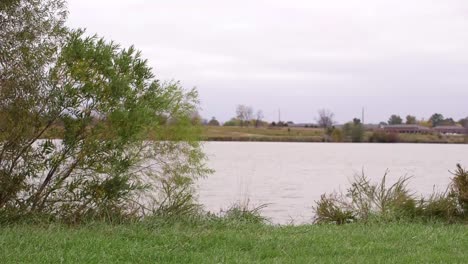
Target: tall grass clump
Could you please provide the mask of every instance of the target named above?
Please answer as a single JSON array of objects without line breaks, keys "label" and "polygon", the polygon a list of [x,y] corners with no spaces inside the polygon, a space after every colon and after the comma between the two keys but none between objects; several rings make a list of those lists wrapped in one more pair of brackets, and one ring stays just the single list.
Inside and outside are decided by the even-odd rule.
[{"label": "tall grass clump", "polygon": [[457,219],[459,215],[459,211],[456,200],[450,193],[446,191],[447,192],[436,192],[432,193],[429,197],[423,198],[418,202],[417,213],[416,215],[421,219],[427,221],[443,221],[452,222]]},{"label": "tall grass clump", "polygon": [[320,200],[316,202],[314,209],[316,216],[315,223],[334,223],[340,225],[353,222],[356,220],[356,216],[354,212],[347,202],[343,198],[340,194],[333,193],[333,194],[322,194]]},{"label": "tall grass clump", "polygon": [[452,178],[452,182],[450,187],[451,191],[451,195],[455,198],[458,203],[458,208],[465,217],[468,216],[468,171],[459,164],[457,164],[457,168],[453,173],[454,177]]},{"label": "tall grass clump", "polygon": [[234,223],[262,224],[268,222],[268,220],[266,217],[262,216],[261,211],[266,208],[269,204],[264,204],[257,206],[250,206],[248,199],[247,202],[239,202],[232,205],[226,210],[222,211],[219,217],[224,221]]},{"label": "tall grass clump", "polygon": [[387,222],[394,221],[443,221],[448,222],[463,221],[467,221],[468,203],[468,171],[463,168],[458,164],[450,184],[446,192],[434,192],[429,196],[418,199],[415,194],[408,189],[407,185],[410,178],[406,177],[399,178],[396,182],[390,185],[387,184],[387,173],[385,173],[382,179],[379,183],[373,183],[363,174],[355,177],[349,189],[344,193],[335,193],[322,195],[313,208],[316,215],[315,223],[328,223],[343,224],[353,222],[358,222],[381,221]]},{"label": "tall grass clump", "polygon": [[267,223],[270,223],[268,219],[262,215],[262,210],[268,206],[266,203],[258,206],[251,206],[248,201],[246,202],[238,202],[233,204],[225,210],[222,210],[218,213],[207,212],[198,207],[201,210],[193,211],[189,214],[153,214],[142,219],[141,223],[146,226],[152,229],[158,229],[167,226],[174,226],[182,228],[193,227],[208,227],[231,228],[238,228],[252,226],[252,225],[259,226],[263,226]]},{"label": "tall grass clump", "polygon": [[387,173],[385,173],[382,179],[379,183],[373,183],[363,174],[355,176],[354,180],[345,193],[336,193],[329,195],[323,195],[314,208],[316,215],[315,223],[320,223],[333,222],[338,224],[342,224],[357,221],[367,221],[377,219],[387,221],[398,219],[411,215],[415,208],[416,203],[412,193],[408,190],[407,185],[409,178],[405,177],[398,179],[394,184],[388,185],[387,180]]}]

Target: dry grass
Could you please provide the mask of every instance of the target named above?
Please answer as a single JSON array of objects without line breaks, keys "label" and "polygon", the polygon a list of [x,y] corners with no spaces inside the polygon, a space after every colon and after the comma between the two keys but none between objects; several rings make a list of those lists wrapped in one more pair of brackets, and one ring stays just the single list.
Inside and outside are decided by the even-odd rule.
[{"label": "dry grass", "polygon": [[268,127],[255,128],[253,127],[212,127],[208,126],[203,128],[203,137],[205,140],[222,141],[291,141],[314,142],[321,142],[324,134],[323,129],[310,128],[306,128]]},{"label": "dry grass", "polygon": [[[285,127],[262,127],[258,128],[252,127],[227,127],[205,126],[203,128],[202,139],[209,141],[276,141],[283,142],[287,141],[294,142],[323,142],[325,137],[324,130],[319,128]],[[445,135],[429,134],[425,135],[419,134],[398,134],[398,142],[405,143],[468,143],[463,136],[451,135]],[[372,135],[372,131],[367,131],[364,135],[363,142],[369,142]]]},{"label": "dry grass", "polygon": [[411,143],[465,143],[464,138],[463,136],[457,135],[449,135],[427,134],[399,134],[399,138],[400,142]]}]

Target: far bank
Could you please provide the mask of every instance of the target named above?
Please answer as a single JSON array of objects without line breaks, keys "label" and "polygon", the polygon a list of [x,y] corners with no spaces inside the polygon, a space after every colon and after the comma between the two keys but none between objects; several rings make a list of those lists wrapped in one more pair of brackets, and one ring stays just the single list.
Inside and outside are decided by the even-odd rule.
[{"label": "far bank", "polygon": [[[202,139],[206,141],[233,141],[276,142],[353,142],[352,138],[349,138],[331,133],[327,134],[325,130],[320,128],[286,127],[261,127],[257,128],[253,127],[225,126],[203,126]],[[396,143],[428,143],[451,144],[464,144],[468,143],[468,137],[461,135],[447,135],[436,133],[422,134],[400,133],[383,133],[376,131],[366,130],[363,133],[360,141],[353,141],[356,142]]]}]

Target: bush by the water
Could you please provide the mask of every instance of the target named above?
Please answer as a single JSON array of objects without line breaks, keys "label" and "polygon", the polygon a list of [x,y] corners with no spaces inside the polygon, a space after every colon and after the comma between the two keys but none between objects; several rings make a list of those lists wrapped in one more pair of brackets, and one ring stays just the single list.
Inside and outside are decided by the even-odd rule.
[{"label": "bush by the water", "polygon": [[[19,0],[0,2],[0,33],[0,218],[5,221],[31,215],[49,217],[74,223],[89,219],[111,221],[136,217],[149,213],[174,214],[192,210],[194,206],[192,185],[194,180],[209,173],[204,163],[205,157],[201,150],[199,142],[199,129],[190,121],[198,106],[198,96],[196,90],[185,90],[176,82],[163,83],[157,80],[147,62],[133,46],[125,50],[115,43],[93,36],[88,38],[82,30],[71,30],[65,26],[67,13],[65,1],[59,0]],[[60,139],[50,139],[53,134]]]},{"label": "bush by the water", "polygon": [[342,131],[346,141],[357,142],[362,142],[364,139],[365,130],[363,125],[360,120],[355,118],[352,122],[346,123],[343,127]]},{"label": "bush by the water", "polygon": [[405,177],[399,179],[393,184],[388,186],[386,181],[387,175],[386,173],[379,183],[372,183],[364,174],[356,176],[349,189],[344,193],[335,193],[322,195],[320,200],[316,202],[314,209],[316,216],[315,223],[331,223],[342,224],[354,222],[382,221],[413,220],[440,220],[449,222],[458,221],[467,221],[468,211],[468,171],[458,164],[451,182],[447,191],[443,193],[435,193],[426,198],[419,198],[407,188],[407,184],[410,179]]},{"label": "bush by the water", "polygon": [[391,133],[383,131],[378,130],[373,132],[369,139],[370,142],[385,143],[394,143],[399,142],[399,137],[398,133]]}]

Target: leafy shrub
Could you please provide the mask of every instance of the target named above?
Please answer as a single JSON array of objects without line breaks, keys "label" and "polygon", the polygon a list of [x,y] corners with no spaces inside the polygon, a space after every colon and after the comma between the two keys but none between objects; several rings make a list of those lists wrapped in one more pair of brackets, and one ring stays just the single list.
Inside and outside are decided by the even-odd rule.
[{"label": "leafy shrub", "polygon": [[331,134],[331,139],[332,137],[333,142],[340,142],[344,141],[344,137],[343,132],[341,129],[335,128],[334,128]]},{"label": "leafy shrub", "polygon": [[223,126],[240,126],[241,123],[240,120],[236,119],[237,118],[232,118],[231,120],[224,122]]},{"label": "leafy shrub", "polygon": [[347,141],[356,142],[362,142],[364,138],[364,134],[365,130],[363,125],[362,125],[358,119],[355,119],[354,122],[350,122],[346,123],[343,127],[343,133]]},{"label": "leafy shrub", "polygon": [[201,210],[201,206],[195,202],[194,195],[194,191],[190,180],[188,183],[174,182],[178,180],[171,177],[167,179],[163,179],[158,183],[154,184],[159,185],[159,189],[154,192],[160,194],[160,198],[152,200],[155,206],[152,207],[152,214],[166,218],[182,217],[198,215]]},{"label": "leafy shrub", "polygon": [[398,133],[389,133],[384,131],[376,130],[378,131],[374,131],[369,140],[372,142],[385,143],[394,143],[399,142],[399,137]]},{"label": "leafy shrub", "polygon": [[[0,65],[11,65],[0,69],[0,174],[0,211],[4,212],[26,214],[46,214],[74,223],[89,219],[112,221],[143,214],[145,206],[148,210],[159,209],[165,212],[173,210],[176,214],[191,209],[194,203],[192,185],[194,180],[209,173],[198,141],[199,129],[190,122],[198,106],[198,95],[196,90],[184,90],[177,82],[161,83],[154,75],[146,60],[132,47],[124,49],[115,44],[96,37],[85,37],[83,31],[70,31],[64,27],[66,10],[61,0],[46,0],[42,1],[21,0],[8,2],[5,8],[0,9],[2,20],[0,35],[5,44],[0,51]],[[47,135],[56,135],[58,130],[62,140],[47,139]],[[149,208],[149,201],[153,202],[154,208]]]},{"label": "leafy shrub", "polygon": [[212,126],[220,126],[220,124],[218,120],[217,120],[213,117],[208,123],[207,125]]}]

